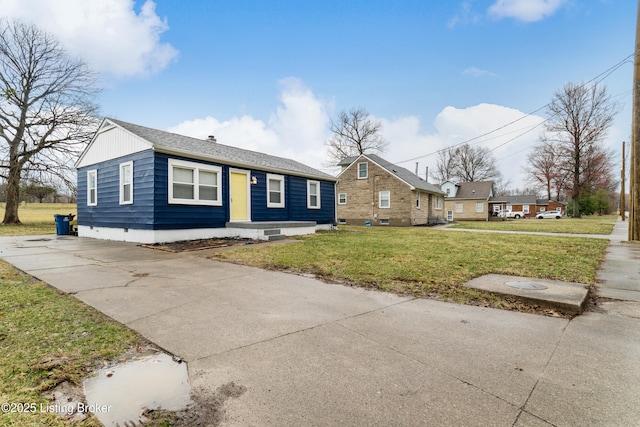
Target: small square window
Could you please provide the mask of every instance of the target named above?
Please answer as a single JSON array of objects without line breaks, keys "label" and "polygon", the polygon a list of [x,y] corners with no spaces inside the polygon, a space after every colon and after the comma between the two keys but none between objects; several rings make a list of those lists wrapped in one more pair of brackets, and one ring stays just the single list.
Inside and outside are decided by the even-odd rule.
[{"label": "small square window", "polygon": [[389,219],[380,219],[379,222],[380,225],[389,225]]},{"label": "small square window", "polygon": [[345,205],[347,202],[347,194],[345,193],[339,193],[338,198],[338,204],[341,205]]}]

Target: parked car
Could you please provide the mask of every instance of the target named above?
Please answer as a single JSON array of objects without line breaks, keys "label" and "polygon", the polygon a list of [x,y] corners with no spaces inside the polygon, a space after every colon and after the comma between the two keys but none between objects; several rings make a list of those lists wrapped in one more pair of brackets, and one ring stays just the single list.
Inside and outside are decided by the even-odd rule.
[{"label": "parked car", "polygon": [[560,219],[562,215],[561,216],[561,212],[555,211],[548,211],[544,212],[540,212],[536,214],[536,218],[539,219]]},{"label": "parked car", "polygon": [[513,218],[517,219],[526,217],[525,216],[525,214],[521,211],[513,211],[506,209],[508,210],[502,210],[498,212],[497,216],[501,218]]}]

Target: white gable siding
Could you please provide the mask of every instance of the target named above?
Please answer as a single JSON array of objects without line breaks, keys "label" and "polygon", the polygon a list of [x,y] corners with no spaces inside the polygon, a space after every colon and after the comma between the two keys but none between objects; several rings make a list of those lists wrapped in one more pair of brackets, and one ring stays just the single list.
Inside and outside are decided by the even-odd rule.
[{"label": "white gable siding", "polygon": [[442,183],[441,188],[446,193],[446,197],[455,197],[457,192],[457,187],[454,183],[450,181],[445,181],[447,182]]},{"label": "white gable siding", "polygon": [[102,162],[116,158],[147,150],[152,148],[151,144],[127,131],[119,127],[112,127],[98,133],[81,158],[76,166],[78,168]]}]

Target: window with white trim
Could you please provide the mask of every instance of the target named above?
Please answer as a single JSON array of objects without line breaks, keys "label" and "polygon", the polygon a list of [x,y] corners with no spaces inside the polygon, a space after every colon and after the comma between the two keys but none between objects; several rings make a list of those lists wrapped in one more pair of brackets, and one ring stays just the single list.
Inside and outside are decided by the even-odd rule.
[{"label": "window with white trim", "polygon": [[185,204],[222,206],[221,182],[222,172],[222,167],[171,159],[168,161],[169,167],[169,177],[168,181],[169,189],[169,203],[174,204]]},{"label": "window with white trim", "polygon": [[97,170],[91,170],[87,172],[87,206],[97,206]]},{"label": "window with white trim", "polygon": [[456,202],[455,207],[455,212],[458,213],[462,213],[463,211],[463,202]]},{"label": "window with white trim", "polygon": [[530,209],[529,205],[523,205],[523,212],[524,214],[528,214],[530,213]]},{"label": "window with white trim", "polygon": [[418,190],[416,193],[416,208],[419,209],[420,209],[420,201],[421,203],[420,197],[420,193]]},{"label": "window with white trim", "polygon": [[437,209],[442,209],[442,198],[439,196],[435,196],[434,204],[434,208]]},{"label": "window with white trim", "polygon": [[310,209],[321,209],[320,202],[320,181],[315,181],[307,180],[307,207]]},{"label": "window with white trim", "polygon": [[284,190],[285,186],[284,180],[284,176],[281,175],[267,174],[267,208],[285,208]]},{"label": "window with white trim", "polygon": [[357,179],[367,179],[368,177],[368,165],[367,161],[362,163],[358,163],[357,166],[358,170],[358,174]]},{"label": "window with white trim", "polygon": [[484,203],[482,202],[476,202],[476,213],[482,213],[484,210]]},{"label": "window with white trim", "polygon": [[390,191],[380,191],[379,194],[379,202],[378,207],[381,208],[390,208]]},{"label": "window with white trim", "polygon": [[120,184],[119,186],[120,190],[120,199],[119,204],[133,204],[133,163],[132,161],[120,164],[119,180]]},{"label": "window with white trim", "polygon": [[345,193],[339,193],[338,198],[338,204],[341,205],[346,205],[347,203],[347,194]]}]

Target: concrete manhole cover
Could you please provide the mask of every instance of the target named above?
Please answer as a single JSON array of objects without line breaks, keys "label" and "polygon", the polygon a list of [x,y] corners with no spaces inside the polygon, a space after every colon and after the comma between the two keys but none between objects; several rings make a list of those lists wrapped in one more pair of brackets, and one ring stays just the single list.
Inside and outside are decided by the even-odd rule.
[{"label": "concrete manhole cover", "polygon": [[542,290],[547,289],[547,286],[543,285],[539,283],[519,281],[511,281],[507,282],[504,282],[504,284],[510,287],[514,288],[532,290]]}]

